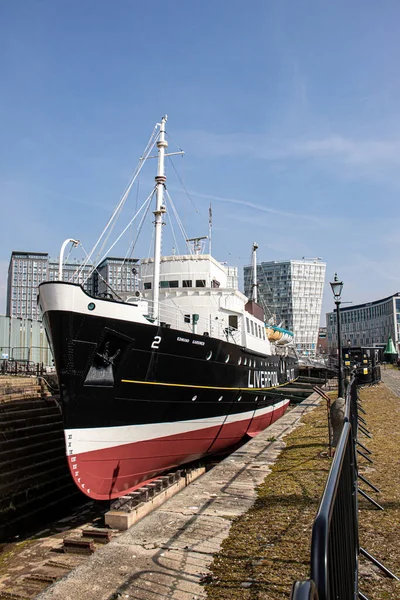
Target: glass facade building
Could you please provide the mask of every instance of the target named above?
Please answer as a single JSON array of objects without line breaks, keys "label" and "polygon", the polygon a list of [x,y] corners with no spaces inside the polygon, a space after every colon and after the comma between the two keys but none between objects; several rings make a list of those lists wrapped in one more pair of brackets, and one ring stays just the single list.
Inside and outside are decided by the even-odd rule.
[{"label": "glass facade building", "polygon": [[[313,356],[317,353],[317,344],[322,304],[323,289],[326,269],[326,264],[317,258],[283,261],[263,262],[257,265],[258,302],[263,306],[267,320],[273,318],[277,324],[294,332],[295,338],[295,344],[299,354]],[[245,266],[244,271],[244,280],[245,294],[250,298],[252,293],[253,271],[252,266]]]},{"label": "glass facade building", "polygon": [[[377,301],[340,308],[341,339],[343,347],[348,346],[363,346],[386,345],[390,334],[398,353],[400,349],[400,292]],[[336,312],[331,312],[326,314],[327,326],[328,349],[330,353],[335,353],[337,349],[337,319]]]}]

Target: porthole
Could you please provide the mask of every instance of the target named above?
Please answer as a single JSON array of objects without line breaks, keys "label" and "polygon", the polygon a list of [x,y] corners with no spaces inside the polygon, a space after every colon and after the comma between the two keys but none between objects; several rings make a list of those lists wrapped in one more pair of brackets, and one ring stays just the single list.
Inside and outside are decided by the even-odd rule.
[{"label": "porthole", "polygon": [[223,400],[223,396],[221,396],[218,398],[218,402],[222,401]]},{"label": "porthole", "polygon": [[254,401],[257,402],[258,400],[258,396],[256,396]]},{"label": "porthole", "polygon": [[237,400],[237,401],[241,401],[242,397],[243,396],[239,396]]},{"label": "porthole", "polygon": [[236,364],[241,365],[242,361],[242,357],[239,357],[238,359],[238,363]]},{"label": "porthole", "polygon": [[212,356],[212,352],[213,351],[209,350],[206,357],[206,360],[210,360]]},{"label": "porthole", "polygon": [[256,368],[256,360],[253,360],[253,367]]},{"label": "porthole", "polygon": [[246,367],[247,363],[247,358],[244,358],[244,364]]},{"label": "porthole", "polygon": [[266,400],[266,396],[264,394],[263,399],[264,402]]},{"label": "porthole", "polygon": [[89,309],[87,310],[93,311],[95,308],[95,304],[92,302],[90,302],[87,307]]},{"label": "porthole", "polygon": [[225,358],[225,363],[228,363],[230,357],[229,353]]},{"label": "porthole", "polygon": [[197,399],[197,395],[195,395],[192,397],[192,401],[195,401]]}]

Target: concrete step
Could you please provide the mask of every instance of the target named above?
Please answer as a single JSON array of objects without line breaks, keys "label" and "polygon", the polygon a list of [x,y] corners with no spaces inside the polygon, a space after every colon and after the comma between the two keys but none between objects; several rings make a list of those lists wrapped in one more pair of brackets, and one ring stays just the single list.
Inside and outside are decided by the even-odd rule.
[{"label": "concrete step", "polygon": [[50,415],[57,415],[61,419],[61,413],[57,406],[50,406],[48,407],[43,407],[27,409],[25,408],[18,410],[13,410],[0,412],[0,426],[5,423],[18,419],[26,419],[34,417],[38,417]]},{"label": "concrete step", "polygon": [[[16,440],[20,440],[21,438],[30,437],[34,435],[43,434],[50,432],[54,430],[58,430],[59,431],[63,429],[62,424],[57,421],[55,422],[45,423],[37,425],[30,426],[7,430],[6,434],[7,436],[7,441]],[[3,432],[0,438],[0,453],[2,448],[4,437]]]},{"label": "concrete step", "polygon": [[38,443],[53,440],[57,440],[62,437],[64,440],[64,432],[62,424],[57,424],[57,426],[50,427],[44,432],[42,431],[34,432],[30,435],[25,436],[21,438],[15,437],[15,436],[10,439],[5,439],[0,435],[0,454],[16,449],[28,447]]},{"label": "concrete step", "polygon": [[61,457],[53,460],[44,461],[35,465],[7,473],[6,479],[1,473],[0,478],[0,498],[9,494],[36,486],[48,480],[56,481],[58,477],[64,473],[67,468],[67,462],[65,457]]},{"label": "concrete step", "polygon": [[16,470],[21,470],[27,467],[41,463],[50,459],[57,459],[65,456],[65,448],[64,443],[55,446],[53,442],[52,444],[47,444],[47,448],[42,445],[38,445],[35,449],[30,448],[29,451],[25,451],[19,455],[10,456],[7,452],[8,460],[4,460],[4,456],[0,455],[0,482],[2,481],[2,477],[9,472],[12,472]]},{"label": "concrete step", "polygon": [[[28,412],[25,418],[4,419],[0,418],[0,434],[8,435],[12,431],[33,427],[38,427],[46,424],[61,423],[62,421],[59,413],[35,415]],[[19,413],[17,417],[20,417]]]},{"label": "concrete step", "polygon": [[4,451],[0,453],[0,473],[3,468],[5,469],[7,464],[28,457],[34,458],[38,453],[44,452],[51,450],[56,453],[61,452],[65,452],[65,440],[63,435],[53,436],[46,440],[42,440],[42,436],[39,436],[39,441],[35,441],[35,443]]},{"label": "concrete step", "polygon": [[29,410],[37,408],[42,408],[57,407],[61,411],[60,407],[56,400],[51,396],[45,399],[39,398],[30,398],[22,400],[21,399],[8,402],[0,403],[0,415],[6,413],[13,411],[25,410]]}]

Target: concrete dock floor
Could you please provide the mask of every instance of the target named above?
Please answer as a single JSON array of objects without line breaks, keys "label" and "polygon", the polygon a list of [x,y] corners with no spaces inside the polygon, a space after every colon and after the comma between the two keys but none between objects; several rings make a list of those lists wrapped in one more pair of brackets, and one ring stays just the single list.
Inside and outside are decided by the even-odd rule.
[{"label": "concrete dock floor", "polygon": [[86,562],[38,596],[38,600],[111,600],[115,598],[125,598],[141,600],[152,600],[163,598],[178,600],[193,600],[207,597],[202,583],[208,572],[208,568],[223,539],[228,535],[232,520],[247,511],[253,505],[256,495],[256,487],[262,482],[284,446],[283,438],[297,427],[303,414],[313,409],[319,402],[318,395],[314,394],[288,412],[279,420],[258,436],[247,443],[185,489],[117,538],[91,556]]}]

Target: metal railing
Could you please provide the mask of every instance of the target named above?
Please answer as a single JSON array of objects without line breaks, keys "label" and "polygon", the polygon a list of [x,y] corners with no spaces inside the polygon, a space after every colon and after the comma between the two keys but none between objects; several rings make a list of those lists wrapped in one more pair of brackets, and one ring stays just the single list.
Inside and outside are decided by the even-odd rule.
[{"label": "metal railing", "polygon": [[369,600],[358,590],[358,558],[361,553],[392,578],[399,579],[371,555],[359,545],[358,526],[358,492],[373,503],[376,508],[384,509],[358,487],[358,478],[375,490],[380,491],[364,477],[358,474],[357,453],[372,461],[368,456],[359,450],[358,446],[370,454],[369,450],[358,441],[358,430],[369,436],[365,421],[358,412],[365,412],[358,404],[356,377],[355,371],[346,392],[346,402],[343,428],[333,460],[324,492],[312,530],[311,557],[311,580],[295,583],[292,588],[291,600],[354,600],[358,597],[364,600]]},{"label": "metal railing", "polygon": [[297,582],[293,585],[292,594],[292,598],[295,598],[297,600],[319,600],[318,593],[315,583],[311,580],[306,580],[308,581]]},{"label": "metal railing", "polygon": [[359,553],[357,510],[357,485],[354,467],[355,463],[354,446],[351,439],[351,424],[346,421],[334,457],[331,469],[321,503],[313,526],[311,556],[311,578],[315,583],[318,590],[319,600],[326,600],[339,598],[343,600],[354,598],[357,593],[358,551]]},{"label": "metal railing", "polygon": [[31,361],[21,360],[14,360],[4,359],[0,361],[0,375],[40,376],[47,372],[47,370],[43,363],[36,363]]},{"label": "metal railing", "polygon": [[51,365],[53,361],[51,352],[49,346],[22,346],[6,347],[2,346],[0,356],[0,362],[3,360],[17,361],[21,362],[25,361],[27,362],[42,363],[45,365]]}]

